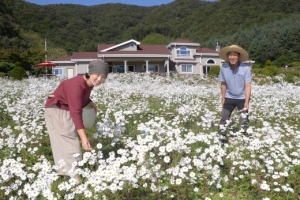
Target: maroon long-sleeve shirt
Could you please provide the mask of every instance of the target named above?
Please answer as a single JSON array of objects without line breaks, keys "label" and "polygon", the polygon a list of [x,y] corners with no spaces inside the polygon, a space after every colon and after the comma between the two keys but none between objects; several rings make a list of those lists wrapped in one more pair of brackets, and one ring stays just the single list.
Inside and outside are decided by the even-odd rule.
[{"label": "maroon long-sleeve shirt", "polygon": [[50,98],[50,97],[46,100],[45,108],[49,108],[53,105],[55,105],[61,109],[70,111],[70,114],[75,126],[76,130],[83,129],[84,127],[82,117],[82,108],[84,107],[91,102],[90,95],[91,92],[93,88],[88,86],[82,75],[78,75],[78,76],[72,78],[61,82],[54,92],[54,97]]}]

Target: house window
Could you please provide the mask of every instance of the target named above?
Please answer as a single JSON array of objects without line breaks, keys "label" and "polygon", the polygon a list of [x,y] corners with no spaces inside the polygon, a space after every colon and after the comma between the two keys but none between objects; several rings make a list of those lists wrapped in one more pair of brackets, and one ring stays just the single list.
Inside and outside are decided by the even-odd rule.
[{"label": "house window", "polygon": [[207,64],[215,64],[215,61],[211,59],[210,58],[207,62]]},{"label": "house window", "polygon": [[187,73],[191,73],[193,70],[192,66],[193,67],[191,64],[182,64],[181,67],[181,72]]},{"label": "house window", "polygon": [[[159,65],[157,64],[148,64],[148,71],[151,72],[159,72]],[[144,68],[146,72],[146,65],[144,65]]]},{"label": "house window", "polygon": [[177,50],[177,57],[182,58],[190,58],[191,57],[191,53],[190,50],[188,50],[185,46],[181,46],[179,50]]},{"label": "house window", "polygon": [[128,67],[128,71],[131,72],[135,72],[135,66],[131,65],[126,66]]},{"label": "house window", "polygon": [[54,74],[57,76],[63,76],[63,69],[61,68],[54,68]]},{"label": "house window", "polygon": [[117,71],[116,69],[116,71],[119,73],[124,73],[125,71],[125,67],[123,66],[116,66]]},{"label": "house window", "polygon": [[207,62],[207,64],[211,65],[209,66],[203,66],[203,72],[204,74],[208,74],[213,63],[214,65],[215,63],[215,61],[211,59],[210,58]]},{"label": "house window", "polygon": [[[123,66],[116,66],[112,67],[112,71],[114,72],[121,73],[125,73],[125,66],[121,65]],[[127,72],[135,72],[135,66],[129,65],[127,65]]]}]

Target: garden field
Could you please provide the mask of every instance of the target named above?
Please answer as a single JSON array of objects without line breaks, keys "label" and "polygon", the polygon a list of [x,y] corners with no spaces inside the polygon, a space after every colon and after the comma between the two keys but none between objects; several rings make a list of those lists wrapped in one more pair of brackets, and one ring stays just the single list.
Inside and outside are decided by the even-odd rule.
[{"label": "garden field", "polygon": [[244,200],[269,199],[300,199],[300,85],[286,82],[281,76],[271,79],[265,79],[263,83],[253,82],[249,114],[250,124],[245,135],[239,124],[239,113],[234,111],[228,126],[229,144],[220,145],[218,134],[218,127],[221,111],[221,103],[220,84],[216,77],[194,77],[182,79],[176,76],[170,78],[143,76],[135,74],[115,75],[109,74],[106,83],[93,90],[91,98],[99,107],[96,126],[86,131],[93,148],[92,152],[83,152],[83,160],[73,164],[79,167],[74,173],[80,176],[83,181],[77,182],[75,178],[67,179],[57,175],[56,170],[59,166],[54,166],[49,137],[45,128],[44,113],[44,105],[47,94],[52,92],[63,78],[50,79],[32,78],[16,81],[0,78],[0,199],[18,200],[37,199],[102,199],[146,200],[185,199],[197,200],[208,199]]}]

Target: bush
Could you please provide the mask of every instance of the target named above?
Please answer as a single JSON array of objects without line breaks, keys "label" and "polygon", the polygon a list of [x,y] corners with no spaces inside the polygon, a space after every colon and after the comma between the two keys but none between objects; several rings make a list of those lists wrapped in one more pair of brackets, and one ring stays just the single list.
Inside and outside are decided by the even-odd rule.
[{"label": "bush", "polygon": [[257,75],[258,76],[263,74],[263,68],[251,68],[251,73]]},{"label": "bush", "polygon": [[282,51],[280,56],[275,60],[273,61],[273,65],[279,67],[285,67],[286,65],[290,66],[292,62],[296,62],[298,58],[297,59],[298,55],[294,52],[285,50],[283,51]]},{"label": "bush", "polygon": [[254,63],[251,68],[263,68],[265,66],[262,64],[258,63]]},{"label": "bush", "polygon": [[265,64],[265,66],[271,66],[272,64],[273,63],[269,60],[267,60]]},{"label": "bush", "polygon": [[300,67],[300,62],[292,62],[291,65],[291,67]]},{"label": "bush", "polygon": [[0,77],[2,77],[2,79],[5,75],[5,73],[4,72],[0,72]]},{"label": "bush", "polygon": [[218,76],[220,72],[220,66],[212,66],[210,69],[209,73],[207,74],[210,76]]},{"label": "bush", "polygon": [[267,67],[263,68],[262,72],[264,76],[270,76],[271,77],[277,75],[278,69],[276,67],[272,66],[265,66]]},{"label": "bush", "polygon": [[292,76],[300,77],[300,71],[295,70],[297,69],[291,68],[282,68],[278,70],[279,73],[287,75]]},{"label": "bush", "polygon": [[15,67],[10,73],[10,77],[11,77],[18,80],[23,80],[21,79],[26,78],[28,77],[26,73],[25,69],[24,69],[21,67]]},{"label": "bush", "polygon": [[272,66],[267,66],[264,68],[252,68],[252,73],[258,76],[266,77],[269,76],[271,77],[277,75],[278,71],[278,69],[276,67]]},{"label": "bush", "polygon": [[291,74],[287,74],[284,79],[284,81],[288,82],[289,83],[295,83],[294,76]]},{"label": "bush", "polygon": [[5,72],[6,73],[12,70],[15,66],[16,65],[11,63],[5,62],[0,62],[0,72]]}]

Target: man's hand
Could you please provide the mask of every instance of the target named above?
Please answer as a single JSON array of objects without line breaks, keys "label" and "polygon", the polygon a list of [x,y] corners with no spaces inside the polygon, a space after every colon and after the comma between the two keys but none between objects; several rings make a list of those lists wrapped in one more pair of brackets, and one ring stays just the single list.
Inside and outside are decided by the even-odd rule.
[{"label": "man's hand", "polygon": [[246,110],[245,111],[249,109],[249,104],[250,103],[246,102],[244,104],[244,109],[242,110]]},{"label": "man's hand", "polygon": [[221,85],[221,90],[222,104],[222,109],[223,107],[225,102],[225,98],[226,90],[227,86],[225,82],[222,82]]}]

